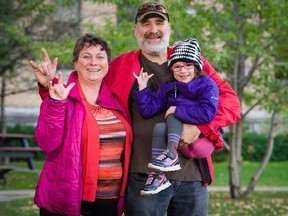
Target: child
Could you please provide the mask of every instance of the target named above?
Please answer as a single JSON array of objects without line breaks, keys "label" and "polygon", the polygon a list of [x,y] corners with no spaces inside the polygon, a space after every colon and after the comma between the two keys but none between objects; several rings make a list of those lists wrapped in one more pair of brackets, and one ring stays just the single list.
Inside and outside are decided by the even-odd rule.
[{"label": "child", "polygon": [[[159,123],[155,125],[153,133],[152,148],[152,156],[154,159],[147,166],[155,172],[150,172],[144,188],[141,192],[142,195],[146,195],[155,194],[165,189],[171,185],[165,176],[163,172],[170,171],[175,171],[181,169],[177,151],[178,144],[182,133],[183,123],[196,124],[206,124],[213,120],[218,107],[218,103],[219,91],[217,86],[214,81],[202,72],[202,68],[203,64],[201,59],[200,48],[196,39],[192,38],[175,43],[174,51],[168,60],[168,66],[171,72],[171,79],[161,85],[157,91],[150,93],[147,87],[148,80],[154,75],[152,74],[149,75],[141,69],[139,76],[134,73],[139,85],[139,89],[135,91],[135,98],[142,117],[149,118],[166,110],[165,116],[167,123]],[[206,149],[205,145],[201,146],[199,158],[208,156],[204,154],[211,154],[214,148],[210,146]],[[166,145],[166,138],[167,134],[167,148]],[[201,153],[201,148],[204,153]],[[161,154],[154,158],[159,153]]]}]

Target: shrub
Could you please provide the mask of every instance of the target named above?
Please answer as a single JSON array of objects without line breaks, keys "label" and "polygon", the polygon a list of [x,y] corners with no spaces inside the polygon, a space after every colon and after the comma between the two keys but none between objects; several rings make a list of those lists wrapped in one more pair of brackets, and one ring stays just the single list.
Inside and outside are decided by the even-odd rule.
[{"label": "shrub", "polygon": [[[242,158],[243,160],[259,162],[262,161],[263,158],[265,154],[268,142],[268,138],[266,134],[250,133],[244,133],[242,139]],[[270,161],[276,162],[283,161],[288,161],[288,134],[282,134],[275,137],[273,151],[271,156]],[[228,156],[228,151],[224,149],[225,150],[219,151],[215,151],[212,156],[214,162],[222,162],[227,160]],[[227,143],[229,143],[229,134],[227,133],[223,136]]]},{"label": "shrub", "polygon": [[[268,142],[268,138],[266,134],[246,133],[245,133],[243,137],[243,141],[242,152],[243,160],[254,161],[261,161],[264,157]],[[274,146],[270,161],[287,161],[288,159],[288,138],[287,134],[281,134],[283,135],[278,135],[274,140]]]},{"label": "shrub", "polygon": [[[244,133],[242,139],[242,154],[243,160],[260,162],[263,158],[267,147],[268,141],[267,134],[249,133]],[[288,161],[288,134],[282,134],[275,137],[274,146],[270,161],[275,161],[273,162],[282,161]],[[34,134],[35,126],[29,126],[15,125],[17,126],[7,128],[7,132],[10,133]],[[225,149],[221,151],[215,151],[212,156],[214,162],[220,162],[227,161],[228,157],[228,151]],[[223,137],[228,144],[229,142],[229,133],[224,133]],[[31,146],[38,146],[33,138],[32,140],[29,140]],[[38,158],[44,158],[44,153],[40,153]]]},{"label": "shrub", "polygon": [[275,137],[273,153],[270,161],[287,161],[288,159],[288,134],[283,134],[276,137]]},{"label": "shrub", "polygon": [[[35,128],[34,126],[25,126],[17,124],[16,125],[12,127],[8,127],[7,129],[7,133],[26,134],[34,134]],[[37,146],[37,145],[34,139],[29,139],[29,145],[32,147]],[[9,143],[9,144],[13,146],[15,145],[16,146],[20,144],[15,142],[18,142],[15,140],[13,144],[13,142]]]},{"label": "shrub", "polygon": [[262,134],[252,133],[244,133],[242,139],[242,152],[243,160],[254,161],[260,161],[263,159],[265,152],[267,144],[267,138],[266,136]]}]

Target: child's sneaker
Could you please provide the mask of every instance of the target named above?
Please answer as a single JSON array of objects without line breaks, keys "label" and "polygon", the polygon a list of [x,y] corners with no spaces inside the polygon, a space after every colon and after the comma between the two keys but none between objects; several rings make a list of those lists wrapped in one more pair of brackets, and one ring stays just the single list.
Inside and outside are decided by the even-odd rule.
[{"label": "child's sneaker", "polygon": [[165,150],[156,158],[150,163],[148,164],[148,168],[152,169],[153,170],[165,172],[170,171],[174,171],[179,170],[181,169],[177,152],[170,152],[169,150]]},{"label": "child's sneaker", "polygon": [[165,174],[161,173],[155,173],[151,172],[153,173],[149,173],[148,177],[146,181],[144,189],[140,191],[140,194],[143,195],[149,195],[156,194],[165,189],[169,187],[171,184],[167,178],[166,178]]}]

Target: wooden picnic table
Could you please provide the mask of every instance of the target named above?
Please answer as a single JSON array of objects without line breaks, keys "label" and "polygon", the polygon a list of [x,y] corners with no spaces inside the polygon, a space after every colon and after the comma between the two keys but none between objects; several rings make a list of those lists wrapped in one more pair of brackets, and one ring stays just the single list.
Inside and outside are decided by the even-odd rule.
[{"label": "wooden picnic table", "polygon": [[10,171],[14,169],[14,168],[10,166],[0,165],[0,179],[2,179],[5,186],[6,182],[7,184],[7,178],[6,180],[5,174],[6,174]]},{"label": "wooden picnic table", "polygon": [[[34,135],[26,134],[25,134],[3,133],[5,134],[0,134],[0,164],[2,160],[2,165],[9,165],[10,161],[10,159],[14,159],[23,160],[27,161],[28,167],[32,170],[36,169],[35,162],[34,164],[34,159],[36,155],[40,150],[40,148],[38,147],[31,147],[29,143],[29,139],[33,139]],[[11,146],[11,142],[16,140],[20,141],[20,145],[16,146]]]}]

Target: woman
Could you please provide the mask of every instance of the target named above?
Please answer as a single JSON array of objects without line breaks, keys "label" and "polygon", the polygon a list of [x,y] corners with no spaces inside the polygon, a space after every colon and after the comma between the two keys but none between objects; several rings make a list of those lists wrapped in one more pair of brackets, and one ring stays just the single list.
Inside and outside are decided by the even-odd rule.
[{"label": "woman", "polygon": [[[86,34],[77,40],[73,53],[73,63],[76,70],[71,72],[66,86],[62,82],[62,75],[59,71],[57,84],[49,83],[49,96],[44,99],[41,105],[39,118],[35,132],[35,138],[42,151],[47,154],[43,169],[37,186],[34,201],[40,209],[40,215],[67,215],[71,216],[88,215],[101,215],[110,216],[121,215],[123,211],[123,198],[127,181],[129,157],[131,152],[132,132],[127,116],[120,105],[111,93],[103,79],[108,71],[108,67],[111,57],[110,48],[105,40],[92,34]],[[39,65],[29,61],[35,73],[49,73],[50,68],[45,62]]]}]

